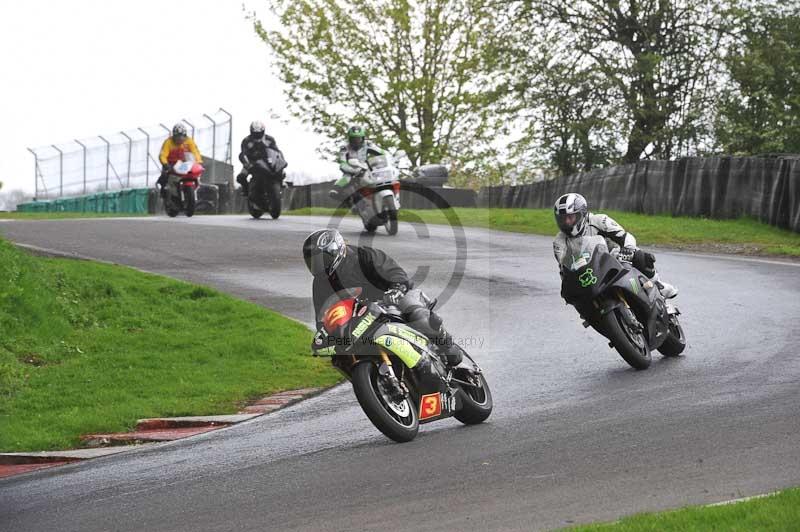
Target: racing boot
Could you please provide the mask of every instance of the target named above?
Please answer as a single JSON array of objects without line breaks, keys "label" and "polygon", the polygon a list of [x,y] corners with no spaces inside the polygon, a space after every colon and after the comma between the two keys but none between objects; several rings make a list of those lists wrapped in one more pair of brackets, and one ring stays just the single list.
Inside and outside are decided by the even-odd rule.
[{"label": "racing boot", "polygon": [[454,367],[461,363],[463,357],[461,348],[455,342],[452,336],[441,326],[440,327],[437,334],[432,339],[439,348],[439,350],[442,355],[443,360],[448,367]]},{"label": "racing boot", "polygon": [[664,298],[667,299],[671,299],[677,296],[679,291],[676,287],[668,283],[661,281],[659,273],[656,273],[652,278],[652,280],[656,285]]},{"label": "racing boot", "polygon": [[241,193],[243,197],[248,198],[249,196],[249,184],[247,180],[248,174],[244,171],[237,174],[236,180],[241,186]]}]

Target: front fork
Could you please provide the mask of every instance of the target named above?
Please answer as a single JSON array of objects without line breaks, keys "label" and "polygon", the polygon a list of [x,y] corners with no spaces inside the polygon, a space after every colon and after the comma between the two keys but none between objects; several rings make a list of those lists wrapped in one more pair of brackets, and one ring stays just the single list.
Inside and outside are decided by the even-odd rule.
[{"label": "front fork", "polygon": [[391,360],[387,353],[381,348],[380,353],[382,361],[378,369],[379,376],[386,379],[388,383],[394,400],[401,401],[405,399],[408,395],[408,390],[404,383],[398,379],[397,375],[395,374]]}]

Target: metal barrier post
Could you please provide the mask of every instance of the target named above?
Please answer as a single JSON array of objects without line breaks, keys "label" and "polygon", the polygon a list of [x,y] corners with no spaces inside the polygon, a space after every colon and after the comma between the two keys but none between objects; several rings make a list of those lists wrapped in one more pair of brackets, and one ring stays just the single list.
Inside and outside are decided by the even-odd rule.
[{"label": "metal barrier post", "polygon": [[142,127],[136,128],[145,135],[146,139],[146,153],[145,157],[146,167],[146,187],[150,188],[149,187],[149,165],[150,143],[150,136]]},{"label": "metal barrier post", "polygon": [[217,125],[215,121],[207,114],[203,114],[204,117],[209,120],[212,124],[212,155],[211,159],[213,160],[211,172],[211,181],[216,183],[216,129]]},{"label": "metal barrier post", "polygon": [[35,188],[34,201],[38,196],[38,179],[39,169],[38,156],[34,150],[30,148],[26,148],[34,157],[35,162],[34,177],[35,184]]},{"label": "metal barrier post", "polygon": [[63,151],[54,144],[50,146],[52,146],[55,150],[59,152],[59,197],[63,197]]},{"label": "metal barrier post", "polygon": [[130,188],[130,179],[131,167],[132,149],[132,145],[133,139],[129,136],[123,131],[120,131],[120,134],[126,138],[129,142],[128,160],[127,165],[127,171],[126,188]]},{"label": "metal barrier post", "polygon": [[87,159],[87,146],[75,138],[74,142],[81,146],[83,151],[83,194],[85,195],[87,192],[86,163]]},{"label": "metal barrier post", "polygon": [[101,134],[97,137],[100,138],[104,142],[105,142],[107,147],[106,162],[105,190],[108,191],[109,179],[110,154],[110,142],[105,138]]},{"label": "metal barrier post", "polygon": [[[232,114],[220,107],[219,111],[227,115],[229,124],[228,152],[226,158],[226,163],[231,164],[232,158]],[[233,181],[231,181],[231,187],[233,187]]]},{"label": "metal barrier post", "polygon": [[196,129],[194,125],[186,119],[182,119],[182,121],[189,125],[191,128],[191,137],[194,138],[195,134],[195,129]]}]

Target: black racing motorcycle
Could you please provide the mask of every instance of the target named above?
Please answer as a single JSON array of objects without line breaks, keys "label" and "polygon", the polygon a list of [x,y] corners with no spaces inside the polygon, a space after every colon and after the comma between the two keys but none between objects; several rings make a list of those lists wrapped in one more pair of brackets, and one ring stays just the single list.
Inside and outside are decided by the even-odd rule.
[{"label": "black racing motorcycle", "polygon": [[452,416],[465,424],[478,424],[487,419],[492,411],[492,396],[482,370],[467,353],[462,351],[463,359],[456,367],[448,368],[440,358],[439,347],[422,334],[406,324],[398,308],[362,298],[360,288],[339,291],[328,299],[319,318],[323,325],[314,338],[311,348],[315,356],[331,356],[333,365],[351,382],[357,399],[368,418],[384,435],[397,442],[411,441],[417,435],[419,424],[434,421]]},{"label": "black racing motorcycle", "polygon": [[686,340],[678,318],[680,311],[663,297],[655,283],[627,262],[610,253],[603,237],[584,237],[580,251],[576,256],[568,258],[572,261],[570,265],[562,265],[562,283],[561,294],[567,303],[574,306],[584,320],[584,327],[591,326],[610,340],[609,346],[616,349],[625,361],[635,369],[642,370],[648,368],[651,362],[651,350],[658,350],[664,356],[672,357],[680,355],[685,350]]},{"label": "black racing motorcycle", "polygon": [[254,164],[251,170],[251,179],[249,184],[248,203],[248,208],[249,212],[253,218],[258,219],[267,211],[273,219],[277,219],[281,215],[282,203],[283,173],[277,174],[262,160],[258,160]]}]

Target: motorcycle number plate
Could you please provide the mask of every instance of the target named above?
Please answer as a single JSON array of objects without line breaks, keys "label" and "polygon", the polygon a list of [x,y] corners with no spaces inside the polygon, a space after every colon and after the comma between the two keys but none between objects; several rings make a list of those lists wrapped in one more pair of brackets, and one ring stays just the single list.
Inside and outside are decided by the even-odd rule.
[{"label": "motorcycle number plate", "polygon": [[434,393],[421,396],[419,419],[423,420],[435,417],[440,416],[442,412],[442,400],[441,393]]}]

